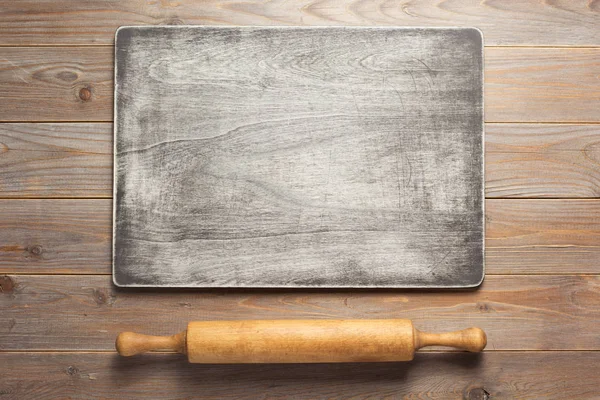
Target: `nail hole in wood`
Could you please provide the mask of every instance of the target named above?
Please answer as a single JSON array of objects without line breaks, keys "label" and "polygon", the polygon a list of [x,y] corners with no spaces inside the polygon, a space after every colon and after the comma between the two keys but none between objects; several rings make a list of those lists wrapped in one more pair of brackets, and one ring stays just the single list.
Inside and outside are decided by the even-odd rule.
[{"label": "nail hole in wood", "polygon": [[106,302],[106,295],[100,291],[96,290],[94,290],[94,298],[95,302],[99,305],[105,304]]},{"label": "nail hole in wood", "polygon": [[30,246],[29,251],[30,253],[35,256],[41,256],[43,252],[43,250],[42,246],[39,245],[35,245],[31,247]]}]

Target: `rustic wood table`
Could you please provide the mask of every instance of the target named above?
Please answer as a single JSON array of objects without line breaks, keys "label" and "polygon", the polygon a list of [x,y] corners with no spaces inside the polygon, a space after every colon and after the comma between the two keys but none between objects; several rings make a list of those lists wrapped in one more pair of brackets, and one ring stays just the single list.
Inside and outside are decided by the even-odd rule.
[{"label": "rustic wood table", "polygon": [[[515,2],[302,0],[296,1],[165,0],[79,1],[0,0],[0,373],[0,399],[97,398],[441,398],[597,398],[600,312],[600,6],[594,1]],[[449,291],[353,290],[126,290],[113,287],[110,276],[111,248],[113,42],[115,29],[121,25],[180,24],[478,26],[485,35],[486,183],[486,280],[478,290]],[[119,359],[113,348],[118,331],[129,330],[161,335],[182,331],[190,320],[260,318],[411,318],[420,330],[445,331],[480,325],[488,334],[488,348],[481,356],[435,349],[418,354],[413,363],[391,364],[215,366],[186,364],[184,357],[166,353]]]}]

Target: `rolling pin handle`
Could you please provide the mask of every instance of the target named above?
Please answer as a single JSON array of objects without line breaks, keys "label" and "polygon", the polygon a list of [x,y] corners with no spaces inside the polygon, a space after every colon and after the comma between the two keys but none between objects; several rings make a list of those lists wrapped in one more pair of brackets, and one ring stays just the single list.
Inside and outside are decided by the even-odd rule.
[{"label": "rolling pin handle", "polygon": [[116,341],[116,348],[119,355],[124,356],[131,356],[143,353],[148,351],[165,350],[169,350],[184,354],[186,353],[186,331],[170,336],[154,336],[134,333],[132,332],[123,332],[118,335]]},{"label": "rolling pin handle", "polygon": [[482,329],[474,327],[458,331],[437,334],[424,332],[414,329],[415,350],[428,346],[444,346],[453,347],[471,352],[481,352],[486,346],[487,342],[487,338],[485,333]]}]

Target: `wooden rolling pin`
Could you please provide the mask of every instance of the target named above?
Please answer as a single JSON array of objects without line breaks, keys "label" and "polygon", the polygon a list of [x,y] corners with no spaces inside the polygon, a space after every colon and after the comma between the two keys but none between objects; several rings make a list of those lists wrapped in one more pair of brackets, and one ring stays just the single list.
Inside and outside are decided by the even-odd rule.
[{"label": "wooden rolling pin", "polygon": [[411,320],[401,319],[369,320],[262,320],[190,322],[186,331],[167,337],[142,335],[130,332],[119,333],[116,342],[117,352],[123,356],[130,356],[153,350],[171,350],[187,355],[190,363],[228,364],[233,363],[307,363],[408,361],[413,359],[415,351],[423,347],[436,345],[453,347],[473,352],[483,351],[487,341],[485,333],[480,328],[471,328],[455,332],[436,334],[422,332],[414,328]]}]

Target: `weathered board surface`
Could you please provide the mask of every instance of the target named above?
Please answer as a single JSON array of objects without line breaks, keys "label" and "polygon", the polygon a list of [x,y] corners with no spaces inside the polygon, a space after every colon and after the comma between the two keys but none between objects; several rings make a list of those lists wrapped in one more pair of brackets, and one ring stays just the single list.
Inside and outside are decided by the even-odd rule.
[{"label": "weathered board surface", "polygon": [[114,281],[122,286],[225,287],[473,287],[483,280],[483,177],[482,36],[476,29],[143,27],[128,27],[118,30],[116,41]]},{"label": "weathered board surface", "polygon": [[[502,99],[503,106],[497,108],[486,102],[486,120],[502,122],[600,122],[600,114],[596,105],[599,99],[600,83],[598,76],[600,69],[600,48],[587,48],[567,49],[570,58],[566,59],[561,56],[565,50],[549,48],[539,49],[517,48],[503,51],[486,51],[486,64],[491,66],[486,72],[486,98],[495,99]],[[510,51],[510,61],[504,62],[502,54]]]},{"label": "weathered board surface", "polygon": [[488,276],[478,290],[427,291],[369,290],[320,290],[310,289],[264,291],[245,289],[228,290],[218,289],[199,291],[175,289],[121,289],[112,285],[110,276],[86,276],[10,275],[0,277],[0,337],[0,351],[71,350],[85,351],[92,350],[113,351],[115,336],[122,331],[134,331],[157,335],[169,335],[184,330],[188,321],[205,320],[281,319],[330,319],[405,318],[413,320],[416,327],[425,331],[440,332],[456,330],[471,326],[482,327],[488,336],[487,351],[512,350],[600,350],[600,337],[597,333],[597,322],[600,318],[600,276],[516,276],[504,275]]},{"label": "weathered board surface", "polygon": [[[486,274],[600,274],[600,218],[600,199],[487,199],[486,204],[486,247],[485,258]],[[73,274],[109,274],[111,270],[111,220],[112,214],[111,199],[0,199],[0,269],[0,273]]]},{"label": "weathered board surface", "polygon": [[241,399],[254,400],[258,398],[279,399],[419,399],[469,400],[504,399],[597,399],[597,371],[600,360],[600,352],[486,352],[482,354],[462,353],[417,353],[414,361],[407,363],[307,364],[265,365],[212,365],[188,364],[184,356],[172,354],[150,354],[138,357],[126,358],[106,353],[0,353],[0,365],[6,366],[0,381],[0,392],[6,400],[34,399],[38,400],[94,398],[145,399]]},{"label": "weathered board surface", "polygon": [[[600,114],[597,107],[600,82],[597,78],[600,55],[600,48],[527,48],[485,47],[485,112],[486,122],[555,122],[600,122]],[[112,93],[113,61],[113,48],[89,46],[85,47],[0,47],[0,121],[5,122],[99,121],[112,122],[113,97]]]},{"label": "weathered board surface", "polygon": [[0,47],[0,121],[88,121],[111,120],[112,112],[113,73],[111,64],[113,51],[107,47],[84,49],[66,47],[46,48],[42,49],[33,47]]},{"label": "weathered board surface", "polygon": [[112,172],[113,156],[112,124],[106,123],[6,123],[0,125],[0,147],[4,149],[0,161],[0,197],[66,197],[73,198],[112,197]]},{"label": "weathered board surface", "polygon": [[104,0],[0,0],[0,44],[15,45],[109,45],[113,43],[114,30],[123,25],[164,25],[171,24],[212,25],[350,25],[433,26],[476,26],[483,30],[487,45],[599,46],[598,26],[600,20],[598,2],[591,0],[557,0],[549,1],[527,0],[516,1],[428,0],[373,0],[369,1],[351,0],[201,0],[125,0],[108,2]]},{"label": "weathered board surface", "polygon": [[[588,124],[508,124],[486,123],[485,128],[485,155],[486,198],[594,198],[600,196],[600,125]],[[64,198],[112,198],[113,131],[112,123],[0,123],[0,144],[4,149],[0,163],[0,197],[13,198],[59,197]]]},{"label": "weathered board surface", "polygon": [[486,124],[485,139],[485,147],[486,197],[491,198],[600,198],[600,124]]}]

